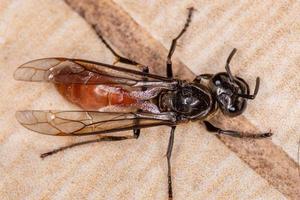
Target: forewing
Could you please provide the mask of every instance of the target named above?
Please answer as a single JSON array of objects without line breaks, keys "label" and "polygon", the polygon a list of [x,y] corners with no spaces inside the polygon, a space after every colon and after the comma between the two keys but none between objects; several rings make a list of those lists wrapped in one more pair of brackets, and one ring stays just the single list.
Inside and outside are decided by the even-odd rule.
[{"label": "forewing", "polygon": [[136,128],[143,128],[164,125],[170,126],[175,125],[175,117],[170,113],[159,114],[145,113],[132,113],[110,112],[86,111],[57,111],[27,110],[25,111],[19,111],[16,113],[16,117],[20,124],[21,124],[28,129],[36,132],[44,134],[61,136],[76,135],[88,135],[106,133],[128,130]]},{"label": "forewing", "polygon": [[77,59],[59,58],[45,58],[43,59],[34,60],[21,65],[15,72],[14,77],[18,80],[40,82],[48,82],[68,84],[74,83],[83,84],[117,84],[133,86],[139,86],[144,84],[146,76],[148,82],[153,82],[154,85],[167,83],[173,81],[168,78],[152,74],[148,74],[143,72],[121,67],[90,61]]}]

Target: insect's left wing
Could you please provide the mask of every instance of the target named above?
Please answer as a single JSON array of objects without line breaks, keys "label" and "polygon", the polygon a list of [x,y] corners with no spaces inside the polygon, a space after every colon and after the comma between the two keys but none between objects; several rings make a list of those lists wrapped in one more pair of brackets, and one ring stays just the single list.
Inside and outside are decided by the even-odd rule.
[{"label": "insect's left wing", "polygon": [[176,87],[177,82],[162,76],[147,73],[122,67],[87,60],[64,58],[45,58],[41,59],[33,60],[22,65],[15,71],[14,76],[16,80],[39,82],[50,82],[60,84],[81,84],[90,85],[97,84],[121,85],[133,88],[148,87],[161,87],[170,89]]},{"label": "insect's left wing", "polygon": [[110,112],[88,111],[55,111],[51,110],[47,111],[39,110],[26,110],[16,112],[16,117],[20,124],[30,130],[43,134],[62,136],[67,136],[88,135],[106,133],[128,130],[142,128],[164,125],[171,126],[175,125],[175,116],[171,113],[151,114],[153,113],[132,113]]}]

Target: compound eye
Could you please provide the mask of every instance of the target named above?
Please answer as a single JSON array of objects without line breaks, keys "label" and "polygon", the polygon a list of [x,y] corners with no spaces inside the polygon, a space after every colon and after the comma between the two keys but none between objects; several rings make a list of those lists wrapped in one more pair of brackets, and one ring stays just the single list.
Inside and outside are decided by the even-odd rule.
[{"label": "compound eye", "polygon": [[236,100],[233,105],[231,105],[227,108],[226,112],[229,116],[234,117],[239,115],[243,113],[243,112],[246,108],[246,100],[244,99],[238,99],[240,100]]},{"label": "compound eye", "polygon": [[214,81],[214,83],[216,86],[220,86],[221,85],[221,81],[218,79]]},{"label": "compound eye", "polygon": [[231,112],[236,112],[236,107],[233,106],[229,107],[228,111],[229,110]]},{"label": "compound eye", "polygon": [[225,73],[219,73],[215,75],[212,79],[214,85],[216,86],[220,86],[224,84],[225,83],[231,82],[230,81],[228,75]]}]

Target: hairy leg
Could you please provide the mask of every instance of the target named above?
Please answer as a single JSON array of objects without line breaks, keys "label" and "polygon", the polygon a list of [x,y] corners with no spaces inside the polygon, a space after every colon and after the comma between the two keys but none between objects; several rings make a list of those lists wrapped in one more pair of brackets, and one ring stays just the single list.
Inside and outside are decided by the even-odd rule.
[{"label": "hairy leg", "polygon": [[271,132],[262,133],[252,134],[231,130],[224,130],[213,125],[209,122],[208,121],[204,121],[206,128],[209,132],[214,132],[220,134],[226,135],[234,137],[243,138],[251,138],[256,139],[265,138],[269,137],[273,135]]},{"label": "hairy leg", "polygon": [[82,145],[93,143],[105,141],[118,141],[130,139],[137,139],[139,136],[139,131],[137,132],[134,131],[134,135],[126,136],[104,136],[100,138],[85,141],[71,144],[63,147],[58,148],[48,152],[44,153],[40,155],[41,158],[45,158],[46,157],[71,148]]},{"label": "hairy leg", "polygon": [[169,143],[168,142],[167,156],[168,172],[168,199],[171,200],[173,199],[172,182],[171,173],[171,161],[170,161],[173,147],[174,139],[174,135],[176,126],[172,127],[170,134]]}]

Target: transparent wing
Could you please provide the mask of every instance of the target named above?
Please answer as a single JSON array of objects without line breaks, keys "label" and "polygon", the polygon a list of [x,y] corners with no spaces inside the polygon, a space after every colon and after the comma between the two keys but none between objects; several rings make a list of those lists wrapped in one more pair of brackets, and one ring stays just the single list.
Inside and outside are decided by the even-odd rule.
[{"label": "transparent wing", "polygon": [[[133,87],[151,86],[172,88],[176,84],[173,80],[160,76],[117,66],[90,61],[77,59],[59,58],[45,58],[43,59],[34,60],[21,65],[15,72],[13,77],[17,80],[40,82],[49,82],[67,84],[77,83],[80,84],[107,84],[114,85],[112,84],[127,85]],[[147,77],[147,81],[145,81],[145,77]]]},{"label": "transparent wing", "polygon": [[110,112],[88,111],[57,111],[51,110],[47,111],[39,110],[27,110],[16,112],[16,117],[20,124],[30,130],[43,134],[62,136],[73,135],[88,135],[105,133],[128,130],[139,128],[143,128],[164,125],[170,126],[175,125],[175,118],[172,113],[153,114],[151,113],[132,113]]}]

